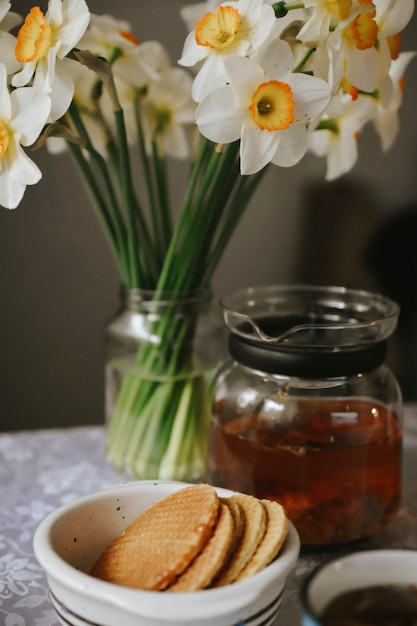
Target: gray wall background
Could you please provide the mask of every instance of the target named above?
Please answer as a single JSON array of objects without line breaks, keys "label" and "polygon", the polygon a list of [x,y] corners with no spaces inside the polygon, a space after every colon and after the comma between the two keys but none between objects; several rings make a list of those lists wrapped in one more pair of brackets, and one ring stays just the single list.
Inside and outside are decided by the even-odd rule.
[{"label": "gray wall background", "polygon": [[[67,156],[51,157],[43,149],[33,156],[44,173],[40,184],[28,189],[21,205],[14,211],[0,209],[0,430],[14,430],[96,423],[103,421],[103,333],[105,325],[118,309],[119,279],[100,226]],[[364,287],[372,286],[372,281],[363,265],[360,244],[384,218],[404,204],[417,202],[416,176],[417,168],[417,64],[416,60],[408,69],[405,101],[401,114],[401,133],[393,149],[386,156],[381,153],[376,135],[370,128],[360,137],[360,158],[353,172],[338,185],[323,184],[324,162],[309,156],[289,170],[275,168],[270,171],[243,218],[219,267],[213,285],[216,299],[232,290],[252,285],[297,282],[308,278],[316,282],[335,282]],[[185,30],[178,13],[184,2],[177,0],[123,0],[116,4],[108,0],[89,0],[90,11],[98,13],[111,13],[130,22],[140,40],[159,39],[167,46],[174,60],[180,56]],[[404,36],[403,49],[417,49],[417,21],[414,17]],[[26,0],[14,0],[11,6],[23,15],[33,4]],[[174,197],[184,173],[183,168],[175,166],[171,181],[175,181]],[[321,254],[321,269],[316,276],[310,271],[317,252]],[[306,234],[312,212],[316,226]],[[320,203],[312,190],[318,186]],[[339,185],[348,189],[344,199]],[[331,242],[339,242],[335,252]]]}]

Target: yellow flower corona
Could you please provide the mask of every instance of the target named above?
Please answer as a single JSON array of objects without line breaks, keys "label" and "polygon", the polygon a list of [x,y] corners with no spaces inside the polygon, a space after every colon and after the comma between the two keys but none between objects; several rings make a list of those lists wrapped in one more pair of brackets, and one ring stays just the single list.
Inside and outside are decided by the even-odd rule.
[{"label": "yellow flower corona", "polygon": [[215,13],[210,12],[205,14],[196,24],[195,34],[195,38],[198,45],[205,46],[213,49],[220,50],[231,44],[235,38],[241,21],[239,13],[237,10],[229,6],[217,8]]},{"label": "yellow flower corona", "polygon": [[9,132],[5,125],[2,123],[0,123],[0,157],[4,155],[7,150],[9,143],[10,139]]},{"label": "yellow flower corona", "polygon": [[[375,20],[376,12],[374,9],[374,11],[361,13],[344,29],[344,36],[351,40],[358,50],[366,50],[374,47],[376,43],[378,35],[378,26]],[[362,0],[360,4],[373,6],[372,0]]]},{"label": "yellow flower corona", "polygon": [[45,17],[39,7],[33,7],[27,16],[23,25],[20,29],[17,36],[17,44],[15,50],[15,54],[18,61],[23,62],[37,61],[45,56],[52,44],[52,30]]},{"label": "yellow flower corona", "polygon": [[350,94],[352,101],[354,101],[358,98],[359,94],[359,90],[354,86],[344,77],[341,81],[340,86],[342,88],[344,92]]},{"label": "yellow flower corona", "polygon": [[390,36],[387,37],[387,42],[389,47],[391,59],[394,60],[398,58],[400,51],[402,47],[402,33],[397,33],[397,34]]},{"label": "yellow flower corona", "polygon": [[336,19],[341,20],[346,19],[349,15],[350,10],[352,6],[352,0],[325,0],[324,4],[329,13],[331,13]]},{"label": "yellow flower corona", "polygon": [[261,130],[276,131],[288,128],[294,122],[294,109],[295,105],[291,88],[288,84],[275,80],[261,84],[252,96],[252,102],[249,108],[255,123]]}]

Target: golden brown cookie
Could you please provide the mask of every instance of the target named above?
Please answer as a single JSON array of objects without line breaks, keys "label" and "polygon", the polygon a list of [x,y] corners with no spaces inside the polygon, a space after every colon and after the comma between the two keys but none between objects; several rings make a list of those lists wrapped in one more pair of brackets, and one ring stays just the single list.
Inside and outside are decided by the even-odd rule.
[{"label": "golden brown cookie", "polygon": [[243,494],[239,494],[230,497],[233,502],[238,504],[243,513],[243,526],[240,538],[233,554],[226,566],[212,586],[216,587],[231,583],[235,581],[243,569],[252,557],[261,541],[266,531],[266,526],[267,518],[266,509],[258,499],[252,496]]},{"label": "golden brown cookie", "polygon": [[288,530],[288,522],[283,507],[277,502],[266,500],[261,501],[266,510],[267,514],[267,526],[265,534],[262,540],[253,556],[246,565],[236,579],[238,581],[253,575],[261,570],[269,564],[278,554],[286,538]]},{"label": "golden brown cookie", "polygon": [[179,592],[192,591],[203,589],[208,586],[221,569],[229,553],[233,540],[235,529],[235,525],[233,517],[229,509],[225,504],[221,503],[219,518],[215,529],[213,535],[199,555],[194,560],[191,564],[179,577],[176,582],[166,590]]},{"label": "golden brown cookie", "polygon": [[228,558],[232,558],[231,557],[241,537],[244,524],[244,515],[242,507],[231,497],[221,498],[220,501],[226,505],[227,505],[233,518],[235,528],[232,542],[230,548]]},{"label": "golden brown cookie", "polygon": [[91,571],[92,575],[112,583],[140,589],[161,590],[172,584],[204,547],[211,537],[218,517],[220,502],[216,491],[208,485],[201,484],[180,489],[152,505],[130,524],[112,543],[99,558]]}]

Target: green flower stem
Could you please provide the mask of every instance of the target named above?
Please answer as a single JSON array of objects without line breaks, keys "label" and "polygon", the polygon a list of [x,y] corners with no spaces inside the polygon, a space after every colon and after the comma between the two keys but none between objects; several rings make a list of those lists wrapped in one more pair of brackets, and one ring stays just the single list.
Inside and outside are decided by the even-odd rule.
[{"label": "green flower stem", "polygon": [[[133,467],[133,475],[139,477],[190,479],[190,466],[202,477],[206,466],[206,443],[210,411],[209,390],[204,375],[192,377],[190,353],[185,346],[193,335],[195,320],[192,315],[176,321],[173,306],[165,310],[152,329],[152,333],[160,337],[159,351],[151,344],[140,344],[136,360],[137,380],[132,376],[125,379],[113,419],[114,423],[120,418],[119,428],[115,428],[108,438],[109,456],[117,445],[117,455],[113,454],[116,467],[123,468],[124,463]],[[228,146],[223,152],[214,150],[208,160],[205,147],[200,153],[199,161],[190,180],[190,187],[182,215],[172,238],[177,243],[171,251],[166,280],[159,280],[160,294],[169,289],[175,296],[203,283],[204,254],[209,253],[209,277],[235,225],[234,219],[238,219],[256,185],[256,179],[251,185],[249,178],[239,178],[232,166],[236,161],[238,146]],[[210,244],[203,254],[201,247],[203,239]],[[167,378],[157,378],[163,370]],[[131,419],[126,418],[123,425],[122,417],[131,415]],[[169,347],[175,337],[174,348]],[[168,377],[175,374],[175,382]]]},{"label": "green flower stem", "polygon": [[[159,292],[183,293],[190,290],[195,290],[198,286],[192,280],[195,272],[190,273],[186,260],[192,247],[195,251],[195,246],[200,247],[207,236],[206,230],[207,226],[207,217],[204,210],[204,206],[210,206],[206,199],[213,196],[213,181],[218,180],[217,172],[221,165],[226,163],[226,156],[231,149],[229,145],[225,151],[212,147],[212,153],[208,161],[200,155],[201,162],[197,163],[199,184],[192,198],[189,193],[183,206],[180,219],[174,231],[157,287]],[[176,272],[172,271],[176,259],[181,259],[181,270]],[[198,168],[204,163],[204,168],[202,172]],[[215,205],[211,205],[212,210]]]},{"label": "green flower stem", "polygon": [[[111,226],[114,233],[114,242],[117,249],[117,256],[119,260],[119,266],[123,266],[123,275],[130,284],[129,264],[125,254],[126,242],[126,230],[114,191],[106,162],[100,154],[95,149],[91,141],[88,133],[81,119],[77,106],[73,102],[70,107],[69,114],[79,135],[85,142],[87,151],[91,158],[91,167],[80,148],[71,142],[66,142],[76,160],[76,161],[83,180],[85,182],[96,207],[102,214],[106,213],[107,220]],[[93,188],[97,186],[90,168],[93,167],[98,180],[102,184],[106,197],[106,207],[102,200],[97,205],[94,198],[99,198]],[[85,168],[86,174],[82,173]]]},{"label": "green flower stem", "polygon": [[152,146],[153,152],[153,161],[155,174],[156,186],[158,193],[161,221],[161,232],[163,241],[162,248],[162,258],[164,257],[170,241],[172,234],[171,211],[167,186],[168,186],[168,172],[167,172],[165,160],[159,153],[157,142],[153,142]]},{"label": "green flower stem", "polygon": [[159,271],[163,261],[162,252],[161,234],[159,220],[159,212],[156,199],[157,193],[155,189],[155,182],[153,178],[145,144],[145,140],[142,121],[140,113],[140,97],[139,95],[135,108],[135,116],[138,140],[139,155],[144,177],[148,203],[152,225],[153,235],[153,240],[152,244],[154,257]]},{"label": "green flower stem", "polygon": [[206,438],[209,419],[208,410],[210,405],[205,382],[201,376],[188,380],[184,385],[175,420],[165,452],[161,460],[158,470],[158,474],[161,479],[168,479],[173,477],[177,480],[185,480],[190,479],[189,472],[191,466],[198,476],[204,476],[206,461],[206,449],[204,445]]},{"label": "green flower stem", "polygon": [[[162,151],[159,133],[165,128],[161,120],[151,145],[152,155],[147,154],[141,107],[144,92],[138,93],[135,110],[138,139],[138,155],[141,163],[148,213],[144,213],[141,202],[134,188],[125,120],[111,68],[120,51],[115,48],[109,63],[87,51],[75,51],[74,56],[98,75],[92,98],[97,107],[97,115],[107,136],[107,162],[94,147],[82,119],[83,113],[72,103],[69,113],[72,123],[85,145],[85,150],[73,143],[70,148],[87,190],[96,208],[118,264],[123,282],[130,288],[152,289],[155,300],[173,299],[160,314],[148,319],[150,336],[160,338],[157,344],[150,341],[140,344],[134,359],[121,374],[115,409],[107,431],[108,458],[120,470],[130,466],[133,476],[141,478],[171,478],[190,481],[190,467],[196,480],[204,476],[207,455],[206,444],[210,410],[210,393],[207,364],[194,364],[193,349],[199,311],[181,306],[182,299],[192,293],[202,293],[207,288],[226,245],[261,176],[241,177],[239,173],[239,142],[222,146],[201,138],[198,154],[192,167],[177,221],[173,226],[169,194],[167,162]],[[107,90],[113,108],[116,134],[100,112],[100,101],[103,88]],[[275,3],[274,10],[284,12],[295,7],[296,3]]]},{"label": "green flower stem", "polygon": [[[152,467],[153,477],[157,475],[157,466],[163,457],[170,441],[171,432],[178,417],[177,406],[185,387],[195,384],[192,374],[189,351],[184,350],[183,343],[185,339],[189,341],[192,334],[195,321],[193,316],[175,319],[172,314],[172,307],[168,307],[156,324],[155,330],[161,338],[159,349],[149,344],[142,344],[139,348],[136,367],[125,377],[108,433],[109,460],[117,467],[122,468],[125,464],[134,466],[138,476],[144,476],[146,466]],[[189,413],[194,418],[201,413],[202,407],[196,405],[197,399],[194,395],[193,406],[190,406]],[[152,448],[151,442],[155,428],[158,432],[157,441]],[[176,338],[175,346],[171,351],[169,347],[172,337]]]},{"label": "green flower stem", "polygon": [[136,228],[135,211],[136,206],[137,206],[134,193],[127,137],[123,109],[118,109],[113,112],[115,118],[120,151],[120,168],[122,176],[122,195],[127,212],[128,222],[128,254],[131,272],[131,287],[140,287],[140,266],[138,250],[138,236]]},{"label": "green flower stem", "polygon": [[109,242],[123,281],[129,285],[129,270],[124,252],[124,247],[120,240],[120,234],[115,227],[114,220],[110,214],[107,206],[88,164],[83,156],[81,149],[73,143],[69,142],[68,147],[72,155],[80,176],[94,206],[105,233]]},{"label": "green flower stem", "polygon": [[205,265],[204,272],[202,279],[202,284],[209,284],[212,277],[236,227],[251,198],[258,187],[268,168],[263,168],[260,172],[250,177],[240,178],[237,187],[236,192],[226,214],[224,215],[222,225],[216,241],[214,243],[209,257]]},{"label": "green flower stem", "polygon": [[195,212],[199,220],[194,229],[194,238],[191,232],[185,234],[185,239],[191,243],[183,253],[184,272],[192,285],[205,284],[201,280],[201,271],[209,260],[211,248],[224,213],[228,211],[228,203],[234,192],[235,182],[239,177],[239,167],[237,159],[239,145],[233,144],[228,146],[216,172],[213,178],[210,190],[199,203],[198,208]]}]

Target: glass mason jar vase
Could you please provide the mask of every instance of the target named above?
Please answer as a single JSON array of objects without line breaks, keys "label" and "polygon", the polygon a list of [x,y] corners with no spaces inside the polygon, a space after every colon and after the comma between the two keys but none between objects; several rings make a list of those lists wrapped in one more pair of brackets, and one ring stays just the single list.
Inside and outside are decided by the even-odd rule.
[{"label": "glass mason jar vase", "polygon": [[229,330],[229,358],[219,369],[215,380],[214,408],[210,441],[208,481],[212,484],[279,501],[296,527],[304,545],[340,544],[372,535],[394,517],[399,507],[401,490],[402,404],[399,386],[385,362],[388,338],[395,329],[399,311],[397,304],[378,294],[335,287],[284,286],[254,289],[230,295],[222,301],[224,319]]},{"label": "glass mason jar vase", "polygon": [[109,462],[117,469],[134,479],[163,479],[197,482],[205,478],[207,465],[207,438],[211,410],[213,373],[224,353],[224,331],[219,311],[216,316],[209,292],[182,295],[172,298],[167,294],[155,301],[153,292],[132,289],[126,292],[122,311],[107,325],[105,337],[106,349],[105,408],[107,428],[107,454]]}]

